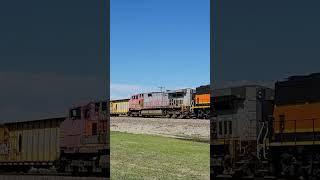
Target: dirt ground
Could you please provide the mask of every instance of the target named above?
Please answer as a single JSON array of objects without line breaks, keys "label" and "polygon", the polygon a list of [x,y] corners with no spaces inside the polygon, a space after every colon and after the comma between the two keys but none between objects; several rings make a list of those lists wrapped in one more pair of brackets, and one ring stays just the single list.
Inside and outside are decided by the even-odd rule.
[{"label": "dirt ground", "polygon": [[144,134],[159,135],[178,138],[199,140],[204,141],[208,141],[210,134],[210,127],[209,120],[197,119],[180,119],[158,118],[151,118],[129,117],[111,117],[111,131],[115,131],[131,133],[138,134]]}]

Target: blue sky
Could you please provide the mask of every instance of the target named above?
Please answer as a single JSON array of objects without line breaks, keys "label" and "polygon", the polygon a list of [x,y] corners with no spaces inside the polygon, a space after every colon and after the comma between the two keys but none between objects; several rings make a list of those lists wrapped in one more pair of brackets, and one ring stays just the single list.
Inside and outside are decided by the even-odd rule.
[{"label": "blue sky", "polygon": [[271,81],[282,80],[288,76],[297,75],[305,75],[310,73],[319,72],[320,62],[320,42],[320,24],[318,23],[320,15],[319,7],[320,1],[282,0],[270,0],[266,1],[248,0],[232,0],[222,1],[214,1],[216,10],[214,14],[216,18],[215,25],[215,48],[213,68],[212,70],[215,78],[216,83],[227,81]]},{"label": "blue sky", "polygon": [[209,0],[115,0],[111,0],[111,32],[110,36],[111,40],[110,58],[111,72],[111,98],[125,98],[136,92],[143,91],[156,90],[160,85],[170,89],[188,87],[194,87],[210,83],[210,40],[210,13]]},{"label": "blue sky", "polygon": [[106,1],[70,0],[67,1],[63,0],[47,1],[39,0],[19,0],[17,1],[2,1],[0,8],[0,20],[1,24],[0,33],[0,80],[1,84],[0,93],[0,122],[9,121],[19,121],[40,119],[66,115],[69,108],[80,103],[96,100],[106,99],[108,93],[107,84],[107,64],[105,52],[106,42]]}]

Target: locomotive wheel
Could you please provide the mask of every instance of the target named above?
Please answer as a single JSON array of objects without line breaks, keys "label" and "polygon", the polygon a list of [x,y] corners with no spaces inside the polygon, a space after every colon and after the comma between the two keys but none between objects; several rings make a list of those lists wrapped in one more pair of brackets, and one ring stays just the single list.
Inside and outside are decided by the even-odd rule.
[{"label": "locomotive wheel", "polygon": [[203,118],[203,114],[202,110],[199,110],[197,116],[200,120],[201,119]]}]

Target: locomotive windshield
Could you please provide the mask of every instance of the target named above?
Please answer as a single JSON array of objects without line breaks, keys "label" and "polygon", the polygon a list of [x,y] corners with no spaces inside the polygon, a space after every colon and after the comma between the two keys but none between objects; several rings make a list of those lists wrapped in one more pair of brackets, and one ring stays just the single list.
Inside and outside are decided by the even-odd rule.
[{"label": "locomotive windshield", "polygon": [[235,99],[234,96],[219,96],[221,97],[216,97],[213,103],[214,110],[218,113],[221,112],[230,111],[234,110]]},{"label": "locomotive windshield", "polygon": [[73,118],[81,118],[81,108],[79,108],[81,107],[70,110],[70,117]]},{"label": "locomotive windshield", "polygon": [[184,93],[182,92],[178,92],[174,93],[170,93],[169,95],[169,98],[183,98],[184,97]]}]

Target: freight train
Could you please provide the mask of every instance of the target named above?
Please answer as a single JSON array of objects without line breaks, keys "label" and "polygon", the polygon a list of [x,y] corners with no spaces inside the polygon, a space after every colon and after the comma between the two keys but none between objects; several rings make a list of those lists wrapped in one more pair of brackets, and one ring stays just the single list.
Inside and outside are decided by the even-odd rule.
[{"label": "freight train", "polygon": [[34,168],[38,168],[53,169],[59,172],[78,174],[93,175],[93,174],[109,178],[109,160],[110,150],[108,140],[108,101],[92,102],[74,107],[70,109],[67,117],[60,117],[28,121],[9,122],[1,124],[0,129],[0,171],[10,171],[27,172]]},{"label": "freight train", "polygon": [[122,99],[110,101],[110,116],[119,116],[144,117],[156,117],[179,118],[202,118],[209,119],[210,115],[210,89],[209,84],[205,86],[201,86],[196,88],[196,90],[189,88],[174,90],[168,90],[164,92],[157,92],[141,93],[133,95],[128,99]]},{"label": "freight train", "polygon": [[304,76],[292,76],[285,80],[276,82],[274,90],[260,86],[249,86],[229,88],[218,90],[217,89],[212,92],[212,99],[211,134],[211,140],[210,144],[211,152],[211,161],[210,165],[211,171],[211,176],[216,179],[234,179],[249,178],[254,179],[263,178],[278,179],[276,178],[289,179],[320,179],[320,84],[320,73],[316,73]]}]

